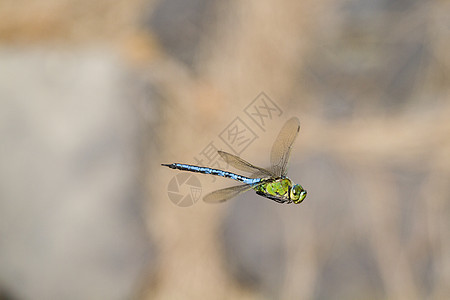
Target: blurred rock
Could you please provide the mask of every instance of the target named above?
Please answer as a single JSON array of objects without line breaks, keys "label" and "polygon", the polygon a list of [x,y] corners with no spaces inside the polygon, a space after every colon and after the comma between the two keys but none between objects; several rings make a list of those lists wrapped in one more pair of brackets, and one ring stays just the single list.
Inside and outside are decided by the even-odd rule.
[{"label": "blurred rock", "polygon": [[334,27],[316,33],[315,41],[307,58],[308,63],[302,73],[302,81],[306,78],[308,89],[319,95],[314,99],[322,99],[323,115],[330,119],[350,118],[361,106],[392,112],[400,110],[413,103],[422,100],[416,92],[428,78],[432,56],[431,45],[427,42],[430,38],[427,28],[430,11],[428,4],[422,3],[415,5],[417,1],[383,1],[352,0],[339,4],[333,16],[340,22],[323,22],[322,26]]},{"label": "blurred rock", "polygon": [[[327,152],[318,152],[314,155],[307,157],[300,163],[291,162],[290,170],[290,176],[300,182],[308,192],[308,196],[297,214],[286,209],[284,215],[292,231],[288,236],[291,245],[306,244],[302,247],[308,250],[300,251],[291,248],[291,253],[297,253],[301,263],[311,258],[307,255],[311,250],[314,261],[313,266],[315,276],[311,293],[309,297],[316,299],[354,299],[363,298],[367,295],[376,295],[383,288],[371,244],[364,237],[366,233],[364,226],[357,228],[358,220],[366,218],[358,214],[357,203],[363,199],[363,194],[358,176],[343,165]],[[296,268],[302,268],[299,264]],[[296,260],[292,258],[292,263]],[[297,278],[298,282],[302,278]]]},{"label": "blurred rock", "polygon": [[238,283],[252,288],[271,298],[279,298],[285,277],[286,259],[286,247],[283,224],[276,210],[272,209],[275,205],[268,200],[249,192],[244,196],[238,197],[230,208],[228,216],[223,224],[224,234],[224,246],[226,257],[226,263],[228,270],[235,278]]},{"label": "blurred rock", "polygon": [[148,237],[143,216],[143,205],[146,198],[145,187],[141,177],[145,172],[142,166],[143,150],[139,117],[133,107],[135,101],[124,96],[134,87],[125,84],[128,73],[117,57],[107,49],[57,52],[45,48],[23,51],[6,47],[0,51],[0,138],[0,285],[14,297],[21,299],[128,299],[133,297],[143,280],[142,275],[151,271],[155,258],[155,251]]},{"label": "blurred rock", "polygon": [[362,240],[359,241],[347,239],[342,241],[334,247],[333,252],[324,262],[319,274],[314,293],[314,299],[362,299],[369,296],[382,299],[386,296],[380,292],[384,289],[380,274],[377,267],[377,263],[369,244]]},{"label": "blurred rock", "polygon": [[195,68],[196,57],[201,47],[202,40],[208,37],[209,31],[216,20],[215,9],[218,1],[196,0],[168,0],[160,1],[152,10],[151,15],[147,17],[146,26],[155,33],[168,53],[191,68]]}]

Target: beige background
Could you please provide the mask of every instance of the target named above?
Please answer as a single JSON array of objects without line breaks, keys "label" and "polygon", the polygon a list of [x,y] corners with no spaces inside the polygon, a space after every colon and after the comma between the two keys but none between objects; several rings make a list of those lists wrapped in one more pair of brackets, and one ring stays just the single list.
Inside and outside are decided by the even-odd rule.
[{"label": "beige background", "polygon": [[[0,276],[0,298],[10,299],[436,299],[447,299],[450,294],[450,189],[448,183],[450,176],[450,55],[450,4],[445,1],[227,1],[177,0],[155,1],[0,1]],[[261,166],[268,166],[270,148],[280,127],[290,116],[298,116],[303,126],[293,149],[289,169],[290,177],[308,190],[307,200],[299,206],[283,206],[250,193],[220,205],[209,205],[200,201],[189,207],[178,207],[168,199],[167,185],[176,173],[159,165],[174,162],[196,163],[194,158],[212,141],[225,151],[229,151],[218,136],[238,116],[259,136],[242,154],[243,158]],[[244,110],[263,91],[282,109],[282,115],[266,119],[269,125],[263,130],[250,121]],[[198,175],[203,193],[234,184],[230,181]]]}]

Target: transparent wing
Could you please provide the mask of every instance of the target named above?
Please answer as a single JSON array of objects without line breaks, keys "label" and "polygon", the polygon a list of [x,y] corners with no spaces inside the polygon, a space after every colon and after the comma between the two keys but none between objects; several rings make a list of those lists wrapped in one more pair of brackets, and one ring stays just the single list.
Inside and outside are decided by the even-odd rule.
[{"label": "transparent wing", "polygon": [[289,158],[292,146],[297,136],[300,129],[300,122],[298,118],[294,117],[287,121],[281,130],[279,134],[272,147],[270,161],[271,159],[272,171],[276,176],[285,176],[287,172],[286,168]]},{"label": "transparent wing", "polygon": [[203,197],[204,202],[213,203],[223,202],[229,199],[237,196],[242,193],[246,192],[254,187],[254,185],[244,184],[246,185],[243,185],[235,186],[218,190],[210,193]]},{"label": "transparent wing", "polygon": [[233,167],[237,169],[245,172],[252,173],[251,177],[255,178],[264,177],[272,177],[274,174],[267,170],[266,169],[255,166],[239,157],[229,153],[222,151],[218,151],[219,155],[223,158],[223,160]]}]

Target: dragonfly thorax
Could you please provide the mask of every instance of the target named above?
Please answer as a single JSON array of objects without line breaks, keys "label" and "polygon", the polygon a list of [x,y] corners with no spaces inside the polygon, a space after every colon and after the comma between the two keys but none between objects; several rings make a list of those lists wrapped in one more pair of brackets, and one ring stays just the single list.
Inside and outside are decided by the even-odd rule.
[{"label": "dragonfly thorax", "polygon": [[285,177],[281,177],[265,183],[255,188],[256,192],[260,195],[282,203],[292,203],[298,204],[302,202],[306,196],[306,192],[301,186],[297,184],[293,184],[291,180]]},{"label": "dragonfly thorax", "polygon": [[277,202],[289,202],[289,190],[293,183],[287,178],[279,178],[267,182],[257,187],[256,192],[261,195],[269,198],[275,200],[280,200]]}]

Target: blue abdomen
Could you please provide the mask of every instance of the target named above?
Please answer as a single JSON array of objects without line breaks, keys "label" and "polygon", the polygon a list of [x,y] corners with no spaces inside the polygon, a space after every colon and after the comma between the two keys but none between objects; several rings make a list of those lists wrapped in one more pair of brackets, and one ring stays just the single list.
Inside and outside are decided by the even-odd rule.
[{"label": "blue abdomen", "polygon": [[215,169],[207,167],[203,167],[192,165],[176,163],[171,164],[161,164],[170,168],[175,169],[186,171],[208,174],[229,178],[248,184],[254,184],[258,183],[263,179],[259,178],[252,178],[246,177],[241,175],[218,169]]}]

